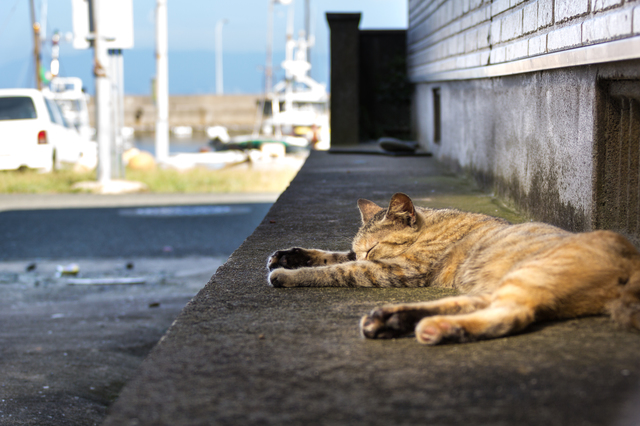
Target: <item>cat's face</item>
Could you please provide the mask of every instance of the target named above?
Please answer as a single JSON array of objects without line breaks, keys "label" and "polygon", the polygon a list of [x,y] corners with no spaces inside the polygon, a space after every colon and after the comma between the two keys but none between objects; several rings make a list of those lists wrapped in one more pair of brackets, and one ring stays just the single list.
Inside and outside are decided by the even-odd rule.
[{"label": "cat's face", "polygon": [[405,252],[412,243],[416,241],[418,228],[415,210],[409,198],[402,194],[396,194],[392,199],[388,209],[384,209],[369,201],[359,200],[358,204],[362,213],[363,224],[353,242],[352,248],[356,255],[356,260],[379,260],[398,256]]},{"label": "cat's face", "polygon": [[378,260],[395,257],[400,255],[407,250],[410,245],[416,240],[416,232],[415,228],[407,224],[389,219],[386,215],[386,211],[382,211],[375,215],[367,224],[363,225],[354,240],[352,249],[356,254],[356,260]]}]

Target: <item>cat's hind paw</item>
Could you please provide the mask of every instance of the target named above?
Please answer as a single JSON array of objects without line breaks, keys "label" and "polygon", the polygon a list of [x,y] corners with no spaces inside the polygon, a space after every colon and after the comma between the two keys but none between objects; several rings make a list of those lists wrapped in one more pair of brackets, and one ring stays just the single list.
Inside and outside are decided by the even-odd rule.
[{"label": "cat's hind paw", "polygon": [[360,330],[363,337],[371,339],[391,339],[405,336],[413,332],[413,324],[408,324],[401,312],[392,312],[388,311],[383,308],[375,308],[370,314],[363,317],[360,322]]},{"label": "cat's hind paw", "polygon": [[306,249],[295,247],[290,249],[276,251],[268,258],[267,267],[270,271],[280,268],[289,269],[293,269],[310,266],[312,260]]},{"label": "cat's hind paw", "polygon": [[460,325],[453,320],[437,316],[423,319],[416,325],[415,332],[416,338],[419,343],[430,345],[436,345],[443,342],[455,342],[459,343],[477,340],[477,338],[471,335]]}]

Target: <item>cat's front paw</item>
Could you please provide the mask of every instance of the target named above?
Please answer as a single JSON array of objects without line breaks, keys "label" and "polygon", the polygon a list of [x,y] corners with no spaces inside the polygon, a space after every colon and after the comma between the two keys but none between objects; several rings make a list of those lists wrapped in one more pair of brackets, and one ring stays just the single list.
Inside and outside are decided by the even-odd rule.
[{"label": "cat's front paw", "polygon": [[268,282],[272,287],[277,288],[290,287],[294,287],[295,285],[294,281],[291,278],[291,271],[283,269],[275,269],[270,272],[268,278]]},{"label": "cat's front paw", "polygon": [[296,247],[289,249],[276,251],[268,258],[267,268],[271,271],[280,268],[289,269],[293,269],[310,266],[311,262],[311,257],[305,249]]}]

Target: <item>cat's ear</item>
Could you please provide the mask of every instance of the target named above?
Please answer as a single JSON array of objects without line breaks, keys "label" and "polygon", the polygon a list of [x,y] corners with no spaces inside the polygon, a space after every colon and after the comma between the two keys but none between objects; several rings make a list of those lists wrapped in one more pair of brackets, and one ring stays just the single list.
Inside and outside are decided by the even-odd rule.
[{"label": "cat's ear", "polygon": [[397,193],[392,196],[387,213],[386,217],[390,219],[400,219],[407,224],[412,225],[416,222],[416,212],[412,200],[406,195],[402,193]]},{"label": "cat's ear", "polygon": [[376,213],[383,209],[383,208],[379,206],[373,202],[365,199],[359,199],[357,203],[361,214],[363,224],[368,222]]}]

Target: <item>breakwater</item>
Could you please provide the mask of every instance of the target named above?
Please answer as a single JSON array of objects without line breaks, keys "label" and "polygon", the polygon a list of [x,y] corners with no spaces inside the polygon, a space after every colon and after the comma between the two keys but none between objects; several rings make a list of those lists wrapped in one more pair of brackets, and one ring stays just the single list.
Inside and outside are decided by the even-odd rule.
[{"label": "breakwater", "polygon": [[[248,131],[252,129],[256,119],[257,103],[262,95],[218,95],[205,94],[201,95],[178,95],[169,97],[169,127],[184,126],[191,126],[195,132],[204,131],[208,126],[222,125],[231,130],[242,131]],[[152,132],[155,128],[156,108],[151,96],[125,95],[124,102],[125,117],[124,122],[125,126],[134,128],[136,132]],[[94,103],[92,98],[89,103],[89,113],[92,127],[94,125]]]}]

